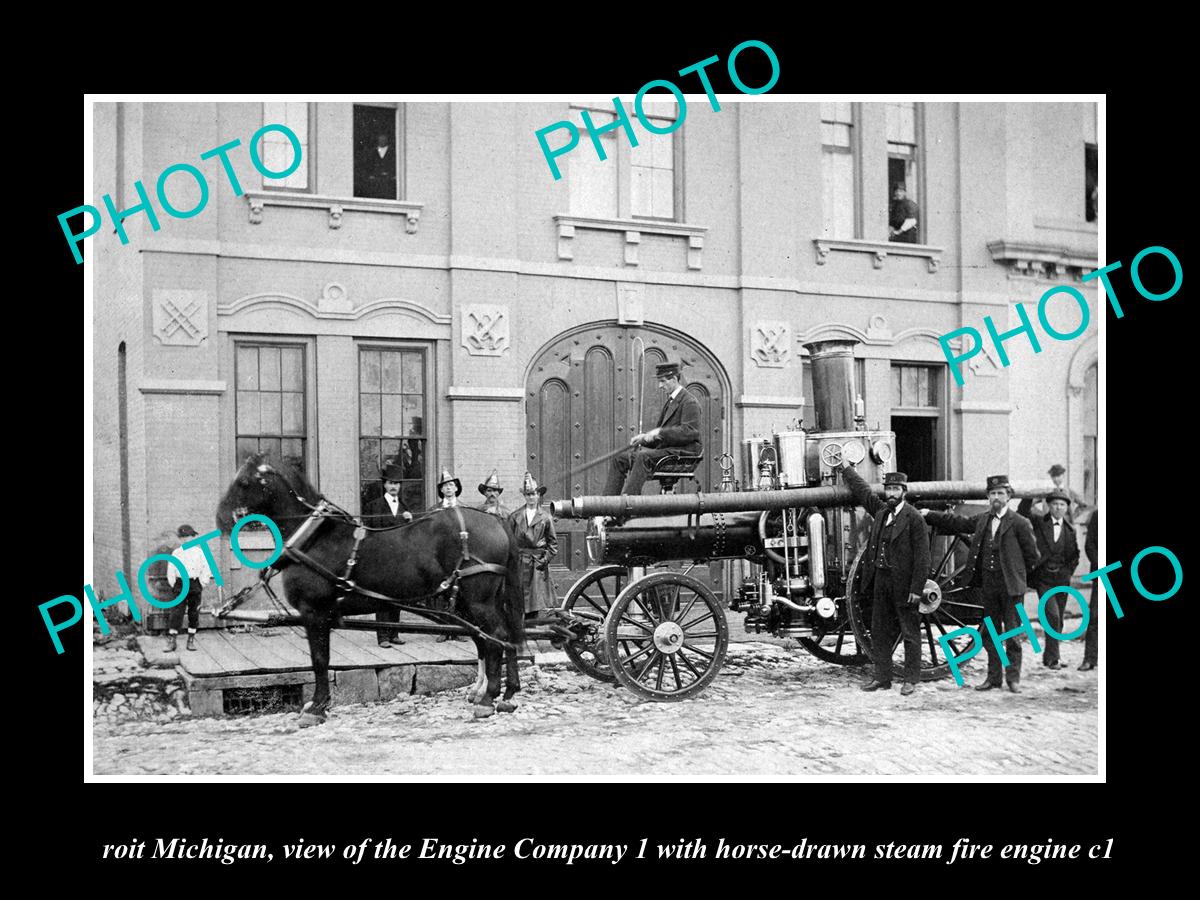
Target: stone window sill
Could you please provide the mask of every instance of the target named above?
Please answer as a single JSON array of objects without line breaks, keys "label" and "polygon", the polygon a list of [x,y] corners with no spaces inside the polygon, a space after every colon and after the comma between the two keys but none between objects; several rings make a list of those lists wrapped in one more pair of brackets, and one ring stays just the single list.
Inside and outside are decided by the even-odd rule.
[{"label": "stone window sill", "polygon": [[938,271],[943,248],[929,245],[889,242],[871,241],[859,239],[838,239],[818,238],[813,241],[817,255],[816,261],[818,265],[824,265],[832,251],[867,253],[872,254],[874,268],[881,269],[888,256],[918,257],[926,259],[929,273]]},{"label": "stone window sill", "polygon": [[412,201],[346,197],[279,191],[251,190],[245,192],[249,210],[249,221],[253,224],[261,224],[265,206],[320,209],[327,210],[329,218],[329,229],[340,229],[345,212],[361,212],[404,216],[406,220],[406,233],[416,234],[424,204]]},{"label": "stone window sill", "polygon": [[1041,277],[1046,278],[1067,277],[1081,281],[1083,273],[1097,268],[1097,258],[1094,252],[1052,244],[998,240],[987,243],[987,248],[994,262],[1000,263],[1007,269],[1009,277]]},{"label": "stone window sill", "polygon": [[642,234],[654,234],[688,239],[688,251],[687,265],[689,270],[698,271],[702,268],[702,250],[707,227],[689,225],[681,223],[635,219],[613,219],[560,215],[554,216],[558,232],[558,257],[561,261],[574,259],[572,242],[577,229],[601,230],[623,232],[625,236],[625,265],[635,266],[639,264],[638,250]]}]

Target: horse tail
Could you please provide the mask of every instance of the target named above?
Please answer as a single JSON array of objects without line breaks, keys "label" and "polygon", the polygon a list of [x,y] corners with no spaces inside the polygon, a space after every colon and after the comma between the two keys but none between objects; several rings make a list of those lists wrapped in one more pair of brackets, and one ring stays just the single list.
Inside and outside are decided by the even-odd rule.
[{"label": "horse tail", "polygon": [[507,523],[503,523],[509,546],[504,589],[505,605],[504,609],[511,642],[518,646],[525,640],[525,601],[521,576],[522,567],[520,554],[515,534]]}]

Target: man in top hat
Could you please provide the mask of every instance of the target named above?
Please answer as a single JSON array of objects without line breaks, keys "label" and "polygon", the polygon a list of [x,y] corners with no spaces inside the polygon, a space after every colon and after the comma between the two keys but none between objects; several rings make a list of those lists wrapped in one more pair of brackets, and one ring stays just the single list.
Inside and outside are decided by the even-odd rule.
[{"label": "man in top hat", "polygon": [[[1032,573],[1032,585],[1039,598],[1053,587],[1068,586],[1080,556],[1076,535],[1068,514],[1071,496],[1064,488],[1056,488],[1046,498],[1049,511],[1043,516],[1036,516],[1031,512],[1032,498],[1026,498],[1019,504],[1017,512],[1031,520],[1040,558],[1037,566]],[[1056,594],[1046,604],[1046,621],[1057,633],[1062,633],[1063,616],[1067,594]],[[1067,668],[1060,660],[1059,641],[1046,632],[1043,665],[1052,669]]]},{"label": "man in top hat", "polygon": [[884,474],[885,501],[881,501],[852,467],[843,462],[840,467],[843,479],[852,492],[856,503],[866,509],[874,518],[867,547],[862,557],[860,587],[872,595],[871,635],[875,677],[862,688],[866,691],[890,689],[892,680],[892,656],[898,630],[903,638],[905,657],[903,695],[912,695],[920,681],[921,641],[919,630],[919,610],[930,568],[930,541],[922,516],[905,499],[907,492],[907,475],[901,471]]},{"label": "man in top hat", "polygon": [[498,470],[494,469],[486,481],[478,485],[479,492],[485,497],[485,502],[478,508],[484,512],[495,515],[506,521],[511,513],[500,501],[500,495],[504,490],[499,481]]},{"label": "man in top hat", "polygon": [[[924,509],[919,512],[941,534],[972,534],[966,570],[973,572],[971,585],[980,587],[984,616],[990,617],[998,632],[1014,630],[1020,623],[1016,609],[1023,601],[1027,586],[1027,574],[1036,568],[1040,559],[1030,520],[1007,510],[1013,491],[1006,475],[994,475],[987,478],[988,512],[972,517],[966,517]],[[980,628],[980,636],[988,655],[988,677],[976,690],[989,690],[1003,687],[1002,669],[997,649],[984,628]],[[1005,651],[1009,664],[1003,674],[1012,693],[1020,693],[1021,643],[1016,637],[1005,641]]]},{"label": "man in top hat", "polygon": [[521,559],[521,583],[524,591],[526,618],[535,618],[540,610],[559,606],[549,572],[550,562],[557,553],[558,545],[553,518],[540,507],[540,501],[547,488],[538,485],[531,473],[525,472],[522,490],[526,505],[510,514],[509,523],[516,537]]},{"label": "man in top hat", "polygon": [[[177,648],[177,636],[182,625],[185,609],[188,617],[188,631],[187,650],[195,652],[203,585],[207,584],[211,577],[203,547],[197,545],[186,549],[181,546],[173,551],[172,555],[181,561],[189,577],[189,587],[186,596],[170,609],[168,620],[168,635],[164,652],[175,652]],[[176,530],[176,535],[185,542],[198,535],[193,527],[184,523]],[[176,565],[166,565],[166,579],[173,589],[180,578]]]},{"label": "man in top hat", "polygon": [[437,484],[437,492],[440,499],[432,509],[452,508],[458,505],[458,498],[462,492],[461,481],[452,475],[448,469],[443,469],[441,479]]},{"label": "man in top hat", "polygon": [[607,495],[625,494],[638,495],[656,463],[667,457],[682,454],[699,454],[702,450],[700,439],[701,410],[699,402],[681,383],[681,365],[677,363],[664,363],[656,367],[657,386],[667,392],[668,398],[661,411],[655,427],[647,432],[634,435],[630,440],[630,446],[613,459],[604,492]]},{"label": "man in top hat", "polygon": [[[382,495],[368,502],[363,510],[364,523],[372,527],[382,528],[401,524],[412,521],[413,516],[400,496],[401,483],[403,471],[399,463],[390,458],[385,461],[381,474],[384,490]],[[387,632],[380,629],[377,633],[377,641],[379,648],[388,649],[394,645],[398,646],[405,643],[399,636],[399,632]],[[375,615],[376,622],[390,622],[395,623],[399,621],[399,611],[393,608],[379,611]]]},{"label": "man in top hat", "polygon": [[403,473],[399,463],[390,458],[385,461],[381,474],[383,485],[382,495],[368,502],[363,509],[363,517],[367,525],[374,527],[386,527],[412,521],[413,515],[400,496]]}]

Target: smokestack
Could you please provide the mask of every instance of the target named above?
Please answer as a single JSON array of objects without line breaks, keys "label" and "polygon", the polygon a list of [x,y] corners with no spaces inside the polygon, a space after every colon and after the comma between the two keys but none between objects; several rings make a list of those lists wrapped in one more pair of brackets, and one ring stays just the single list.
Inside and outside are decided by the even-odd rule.
[{"label": "smokestack", "polygon": [[810,353],[814,400],[817,419],[817,431],[854,431],[854,402],[856,394],[854,380],[854,348],[858,342],[854,340],[827,340],[810,342],[803,345]]}]

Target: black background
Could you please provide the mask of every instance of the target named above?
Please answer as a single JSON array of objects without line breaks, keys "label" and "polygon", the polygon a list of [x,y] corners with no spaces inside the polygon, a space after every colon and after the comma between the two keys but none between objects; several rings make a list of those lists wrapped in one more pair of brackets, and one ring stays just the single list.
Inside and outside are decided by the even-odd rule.
[{"label": "black background", "polygon": [[[77,392],[84,351],[72,349],[80,330],[64,324],[81,305],[83,267],[75,265],[54,217],[82,203],[80,146],[73,143],[82,94],[45,95],[27,116],[48,118],[40,133],[72,138],[29,146],[25,170],[12,170],[17,187],[34,191],[16,212],[10,265],[27,277],[9,341],[11,439],[36,452],[10,454],[8,507],[9,593],[17,631],[7,644],[23,651],[8,690],[10,820],[25,830],[7,844],[11,862],[51,873],[64,866],[106,882],[165,889],[202,880],[232,887],[266,876],[270,884],[336,882],[415,890],[455,890],[476,879],[519,892],[576,892],[584,879],[642,893],[650,863],[563,868],[554,866],[417,866],[393,862],[377,870],[334,863],[254,869],[250,864],[98,864],[101,846],[135,838],[219,836],[234,842],[350,843],[370,836],[398,841],[513,841],[526,835],[553,842],[671,841],[700,836],[746,843],[936,841],[1098,843],[1115,836],[1114,861],[1101,864],[1009,864],[998,875],[1015,890],[1037,890],[1051,880],[1074,890],[1119,868],[1159,869],[1182,860],[1183,828],[1173,823],[1190,775],[1191,636],[1184,623],[1188,586],[1167,602],[1151,603],[1133,593],[1127,563],[1146,545],[1169,546],[1189,573],[1192,403],[1185,288],[1169,300],[1155,304],[1138,297],[1128,279],[1128,262],[1147,245],[1168,246],[1188,270],[1183,231],[1189,141],[1173,131],[1191,121],[1190,107],[1172,101],[1157,64],[1119,69],[1110,50],[1088,49],[1084,28],[1041,28],[1042,50],[1020,29],[993,42],[881,34],[879,42],[826,47],[813,31],[732,25],[707,36],[649,36],[620,15],[606,36],[584,41],[574,27],[547,21],[551,36],[518,48],[506,39],[469,47],[461,36],[405,43],[402,64],[355,65],[341,75],[322,58],[319,77],[297,74],[294,83],[268,85],[230,63],[189,82],[150,64],[158,90],[442,91],[514,93],[600,91],[630,102],[639,86],[716,53],[723,61],[709,70],[717,93],[733,92],[723,68],[730,48],[750,37],[767,41],[779,56],[782,74],[771,94],[823,91],[1107,91],[1106,192],[1108,259],[1126,264],[1113,278],[1126,316],[1107,314],[1107,422],[1100,439],[1107,449],[1106,560],[1126,563],[1113,580],[1127,615],[1109,619],[1101,669],[1107,681],[1107,784],[988,783],[978,777],[931,785],[774,783],[755,776],[730,784],[589,785],[571,773],[571,760],[550,784],[396,784],[383,790],[364,784],[84,784],[83,732],[90,721],[90,704],[80,696],[82,657],[77,639],[56,657],[36,607],[47,598],[80,591],[80,571],[69,566],[82,528],[85,547],[92,532],[71,474],[80,470],[67,433],[91,415]],[[885,870],[893,885],[936,893],[972,891],[995,868],[910,863]],[[855,892],[846,867],[787,861],[774,864],[780,889]],[[743,881],[748,865],[661,868],[657,876],[733,877],[748,888],[769,889],[766,882]],[[752,49],[739,58],[739,71],[750,86],[766,82]],[[1170,282],[1161,258],[1142,270],[1148,285]],[[1159,590],[1170,573],[1148,564],[1142,577]],[[145,85],[99,80],[93,90],[131,90]],[[36,270],[23,261],[28,249],[42,262]],[[83,468],[91,468],[90,446],[83,444]],[[628,773],[644,771],[631,757]]]}]

